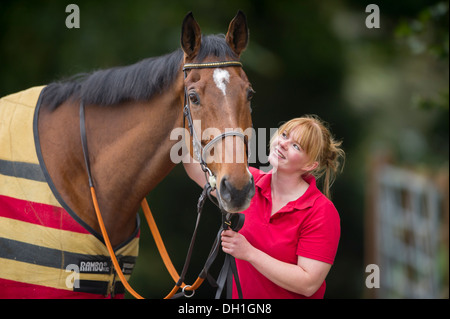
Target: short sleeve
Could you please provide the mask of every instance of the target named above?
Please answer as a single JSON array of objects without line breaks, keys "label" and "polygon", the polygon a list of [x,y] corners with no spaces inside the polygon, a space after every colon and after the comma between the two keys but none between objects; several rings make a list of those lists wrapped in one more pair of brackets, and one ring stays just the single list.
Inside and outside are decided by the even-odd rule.
[{"label": "short sleeve", "polygon": [[254,179],[255,184],[259,179],[265,175],[266,174],[262,171],[256,168],[249,166],[248,168]]},{"label": "short sleeve", "polygon": [[297,255],[317,260],[331,264],[333,264],[336,254],[339,242],[340,234],[340,220],[338,212],[332,203],[328,200],[312,208],[310,215],[304,222],[300,228],[299,233],[299,238],[297,248]]}]

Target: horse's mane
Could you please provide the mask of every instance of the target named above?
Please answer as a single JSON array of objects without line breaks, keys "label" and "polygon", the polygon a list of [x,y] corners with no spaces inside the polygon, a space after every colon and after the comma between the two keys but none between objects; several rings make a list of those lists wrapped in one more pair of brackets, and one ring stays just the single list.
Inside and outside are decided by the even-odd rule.
[{"label": "horse's mane", "polygon": [[[42,97],[42,104],[53,110],[67,100],[83,100],[85,104],[108,105],[113,105],[132,100],[139,101],[145,101],[157,94],[161,94],[173,84],[180,69],[183,58],[183,51],[179,49],[171,53],[158,57],[148,58],[129,66],[111,68],[90,73],[81,73],[61,81],[50,83],[46,88]],[[202,36],[201,48],[196,58],[197,63],[209,56],[214,56],[222,60],[229,58],[237,59],[236,55],[227,44],[223,35]]]}]

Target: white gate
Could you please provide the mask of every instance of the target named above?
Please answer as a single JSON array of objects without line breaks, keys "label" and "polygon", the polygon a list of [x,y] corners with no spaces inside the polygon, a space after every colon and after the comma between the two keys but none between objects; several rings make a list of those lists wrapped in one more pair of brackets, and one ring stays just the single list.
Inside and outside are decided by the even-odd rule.
[{"label": "white gate", "polygon": [[442,297],[443,284],[439,267],[439,250],[442,246],[442,227],[443,197],[436,185],[424,177],[406,170],[387,165],[380,165],[373,176],[372,195],[372,215],[370,219],[372,229],[369,237],[372,253],[375,263],[379,266],[380,284],[376,291],[371,291],[379,298],[438,298]]}]

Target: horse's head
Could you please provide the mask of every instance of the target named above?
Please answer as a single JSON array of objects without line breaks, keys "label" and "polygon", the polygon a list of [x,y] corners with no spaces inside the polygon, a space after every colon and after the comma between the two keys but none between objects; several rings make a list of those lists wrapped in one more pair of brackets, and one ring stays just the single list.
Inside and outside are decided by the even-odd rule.
[{"label": "horse's head", "polygon": [[191,133],[191,156],[204,163],[216,178],[217,196],[222,207],[227,211],[231,213],[242,211],[248,207],[254,194],[254,181],[248,169],[247,138],[252,125],[250,103],[253,91],[250,83],[238,60],[248,41],[248,30],[245,15],[240,11],[231,22],[225,38],[218,36],[202,37],[200,29],[191,12],[185,17],[182,27],[181,45],[184,52],[185,88],[185,97],[187,106],[184,113],[188,112],[188,122],[193,122],[194,129]]}]

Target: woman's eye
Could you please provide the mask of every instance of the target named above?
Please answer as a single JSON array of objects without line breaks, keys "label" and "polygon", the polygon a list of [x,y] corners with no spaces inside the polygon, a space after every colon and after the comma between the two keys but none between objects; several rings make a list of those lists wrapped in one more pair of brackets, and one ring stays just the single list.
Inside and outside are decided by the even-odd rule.
[{"label": "woman's eye", "polygon": [[299,146],[300,145],[294,144],[293,146],[296,150],[300,151],[301,150]]},{"label": "woman's eye", "polygon": [[189,98],[190,102],[196,105],[199,105],[200,103],[198,94],[196,92],[192,92],[190,93],[189,94]]}]

